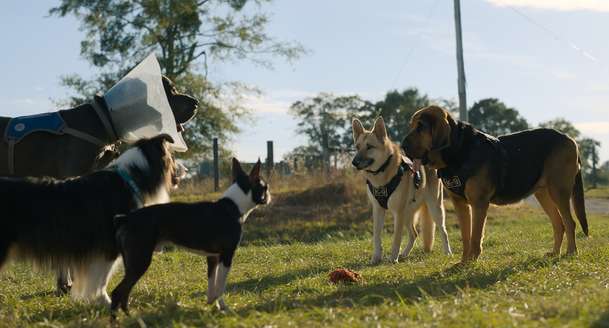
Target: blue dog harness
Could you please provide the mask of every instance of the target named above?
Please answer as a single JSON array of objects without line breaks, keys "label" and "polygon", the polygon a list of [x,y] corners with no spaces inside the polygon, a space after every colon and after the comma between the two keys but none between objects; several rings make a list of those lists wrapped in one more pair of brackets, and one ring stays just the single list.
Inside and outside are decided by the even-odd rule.
[{"label": "blue dog harness", "polygon": [[10,141],[17,143],[23,138],[33,132],[40,131],[56,134],[61,134],[66,124],[57,111],[52,113],[46,113],[35,115],[16,117],[11,119],[8,124],[5,131],[5,138]]},{"label": "blue dog harness", "polygon": [[130,175],[124,170],[114,166],[113,171],[117,173],[130,188],[134,194],[134,198],[136,202],[137,206],[137,208],[142,208],[144,205],[144,198],[140,189],[137,185],[136,183]]}]

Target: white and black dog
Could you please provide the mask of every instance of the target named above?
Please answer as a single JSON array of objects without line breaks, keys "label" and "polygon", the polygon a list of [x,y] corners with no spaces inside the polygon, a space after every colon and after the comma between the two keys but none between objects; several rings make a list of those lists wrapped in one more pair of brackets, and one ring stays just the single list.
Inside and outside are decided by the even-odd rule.
[{"label": "white and black dog", "polygon": [[141,140],[125,152],[105,169],[77,178],[62,180],[47,178],[0,178],[0,198],[3,202],[3,217],[0,221],[0,270],[9,259],[32,261],[35,265],[52,269],[70,267],[74,274],[74,282],[71,291],[72,298],[87,300],[101,299],[109,304],[110,300],[106,291],[106,286],[111,275],[113,265],[119,255],[115,237],[114,218],[117,214],[128,213],[143,206],[170,201],[168,193],[178,180],[176,166],[167,142],[174,142],[168,135],[162,135],[149,139]]},{"label": "white and black dog", "polygon": [[128,314],[128,297],[133,287],[150,266],[154,250],[159,245],[170,243],[207,257],[208,271],[208,283],[207,300],[209,305],[216,301],[221,311],[227,308],[222,298],[231,264],[242,235],[242,225],[251,211],[259,205],[269,204],[271,198],[269,187],[260,176],[260,160],[253,168],[248,177],[237,160],[233,159],[232,167],[233,183],[219,200],[214,202],[172,203],[146,207],[125,216],[117,216],[116,221],[117,228],[116,237],[125,267],[125,276],[112,293],[112,317],[115,318],[119,307]]}]

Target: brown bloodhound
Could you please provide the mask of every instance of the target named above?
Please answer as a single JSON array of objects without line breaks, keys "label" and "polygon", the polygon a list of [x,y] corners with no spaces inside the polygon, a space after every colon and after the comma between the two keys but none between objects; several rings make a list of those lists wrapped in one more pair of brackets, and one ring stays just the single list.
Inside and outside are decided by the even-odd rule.
[{"label": "brown bloodhound", "polygon": [[559,256],[564,232],[567,237],[567,254],[576,254],[575,227],[570,205],[572,199],[575,212],[585,234],[589,235],[585,209],[580,160],[577,143],[570,137],[554,129],[533,129],[506,135],[497,138],[484,133],[463,122],[454,120],[446,110],[436,106],[429,106],[416,112],[410,122],[411,130],[401,144],[408,157],[421,160],[423,164],[437,169],[440,176],[452,199],[460,224],[463,246],[462,263],[476,260],[481,253],[487,210],[490,203],[501,205],[517,202],[533,193],[552,222],[554,234],[554,249],[548,255]]}]

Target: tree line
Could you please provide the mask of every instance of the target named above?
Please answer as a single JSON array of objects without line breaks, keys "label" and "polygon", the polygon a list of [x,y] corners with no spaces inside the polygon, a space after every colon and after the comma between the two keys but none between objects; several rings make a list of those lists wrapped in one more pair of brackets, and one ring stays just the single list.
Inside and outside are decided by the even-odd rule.
[{"label": "tree line", "polygon": [[[212,137],[218,137],[222,143],[240,131],[235,123],[248,115],[249,111],[240,100],[243,95],[257,90],[238,82],[214,83],[207,75],[208,59],[216,64],[249,61],[271,68],[274,59],[293,61],[307,52],[298,42],[278,40],[268,33],[269,16],[263,8],[271,0],[184,0],[178,1],[134,0],[59,0],[59,4],[49,10],[49,15],[59,17],[74,16],[79,20],[85,35],[81,43],[81,55],[94,67],[95,75],[91,80],[73,73],[63,76],[60,82],[72,91],[72,96],[59,104],[73,106],[90,100],[95,93],[106,91],[150,52],[155,52],[159,59],[163,73],[174,81],[179,89],[198,98],[201,103],[201,109],[187,127],[184,135],[191,151],[181,155],[194,161],[210,157]],[[340,96],[325,93],[293,103],[289,111],[298,119],[298,132],[308,137],[308,144],[295,148],[286,158],[300,158],[306,167],[336,165],[352,148],[350,121],[355,115],[368,122],[380,114],[384,117],[392,139],[399,142],[407,132],[410,116],[419,108],[436,103],[456,113],[456,103],[443,99],[432,99],[414,88],[388,91],[382,100],[373,102],[356,95]],[[494,98],[477,101],[469,110],[470,123],[493,136],[530,128],[530,124],[513,108]],[[585,137],[568,121],[559,118],[539,125],[556,128],[577,139],[581,148],[585,174],[588,182],[609,182],[609,162],[598,165],[598,141]]]},{"label": "tree line", "polygon": [[[356,117],[371,123],[378,116],[383,116],[391,139],[396,142],[400,142],[408,132],[410,118],[418,109],[433,104],[437,104],[458,115],[457,103],[444,99],[433,99],[414,88],[409,88],[401,91],[391,90],[379,101],[373,102],[356,95],[338,96],[328,93],[322,93],[293,103],[290,108],[290,112],[298,121],[297,133],[307,136],[307,144],[296,148],[285,157],[292,161],[301,160],[304,166],[311,167],[317,166],[326,170],[349,157],[353,147],[351,127],[351,118]],[[486,133],[497,136],[524,130],[533,127],[516,109],[508,106],[497,98],[486,98],[476,102],[468,109],[469,123]],[[600,166],[598,152],[600,141],[586,137],[570,122],[563,118],[557,118],[539,124],[538,127],[554,128],[574,138],[579,144],[585,181],[591,186],[609,183],[609,161]]]}]

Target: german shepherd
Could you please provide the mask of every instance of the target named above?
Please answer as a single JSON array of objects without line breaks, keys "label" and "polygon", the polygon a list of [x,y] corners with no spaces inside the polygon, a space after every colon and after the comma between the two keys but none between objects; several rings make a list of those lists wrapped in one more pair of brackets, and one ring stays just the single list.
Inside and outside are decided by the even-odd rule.
[{"label": "german shepherd", "polygon": [[[383,118],[379,117],[376,121],[372,130],[366,130],[358,119],[352,121],[353,137],[357,152],[352,162],[353,166],[358,170],[363,172],[368,184],[368,197],[373,209],[374,226],[373,231],[373,241],[374,249],[371,263],[376,264],[380,262],[382,257],[381,234],[383,229],[385,213],[388,209],[394,219],[394,232],[390,258],[391,262],[398,262],[399,251],[401,246],[403,229],[405,223],[409,236],[409,241],[400,256],[405,257],[409,255],[417,238],[416,219],[417,213],[422,216],[423,245],[426,252],[431,251],[434,239],[435,223],[439,226],[444,252],[448,255],[452,254],[445,225],[445,210],[443,204],[443,191],[435,170],[422,167],[414,169],[411,161],[403,157],[399,146],[389,140]],[[417,170],[421,176],[420,185],[416,185]]]}]

